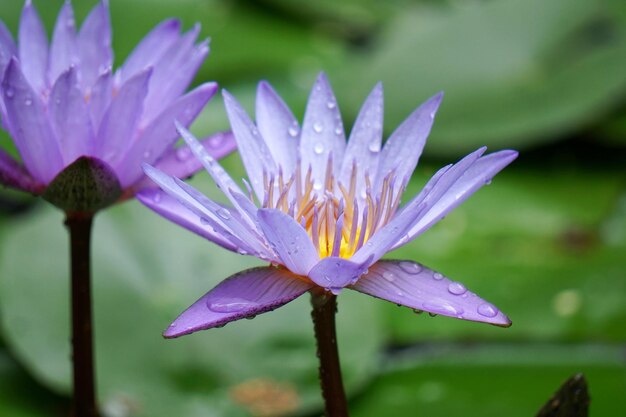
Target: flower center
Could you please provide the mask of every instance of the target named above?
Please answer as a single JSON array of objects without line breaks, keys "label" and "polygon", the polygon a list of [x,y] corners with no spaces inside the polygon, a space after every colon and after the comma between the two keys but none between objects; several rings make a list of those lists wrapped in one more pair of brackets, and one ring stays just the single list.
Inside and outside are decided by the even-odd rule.
[{"label": "flower center", "polygon": [[355,160],[352,165],[349,183],[345,185],[340,183],[334,176],[331,157],[329,157],[324,182],[316,182],[312,180],[310,167],[303,176],[299,161],[293,174],[286,182],[281,169],[277,176],[264,174],[264,184],[265,194],[262,207],[278,209],[294,218],[307,231],[321,258],[331,256],[350,258],[372,235],[392,218],[400,203],[400,199],[405,183],[394,193],[395,173],[391,172],[384,178],[380,192],[374,195],[369,174],[364,174],[365,187],[360,196],[356,195],[358,169]]}]

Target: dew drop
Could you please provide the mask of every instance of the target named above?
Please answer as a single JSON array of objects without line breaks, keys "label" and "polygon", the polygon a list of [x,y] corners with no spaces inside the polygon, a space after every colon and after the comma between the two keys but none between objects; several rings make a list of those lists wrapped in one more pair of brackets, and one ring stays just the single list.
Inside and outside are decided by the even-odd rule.
[{"label": "dew drop", "polygon": [[336,106],[336,102],[331,100],[330,99],[327,103],[328,110],[329,109],[334,109]]},{"label": "dew drop", "polygon": [[425,311],[417,309],[413,309],[413,312],[416,314],[421,314]]},{"label": "dew drop", "polygon": [[220,313],[234,313],[239,312],[246,309],[250,309],[258,305],[257,304],[248,300],[242,298],[232,297],[223,297],[207,302],[208,308],[212,311]]},{"label": "dew drop", "polygon": [[317,122],[316,121],[313,125],[313,130],[317,133],[321,133],[323,131],[323,127],[321,123]]},{"label": "dew drop", "polygon": [[337,126],[334,130],[334,133],[337,135],[341,135],[342,133],[342,128],[341,126]]},{"label": "dew drop", "polygon": [[390,282],[394,281],[395,280],[395,276],[392,272],[388,271],[384,271],[386,272],[383,272],[383,278]]},{"label": "dew drop", "polygon": [[14,97],[15,93],[15,91],[11,88],[7,88],[5,91],[5,96],[10,99]]},{"label": "dew drop", "polygon": [[453,282],[448,285],[448,292],[449,292],[454,295],[461,295],[467,292],[467,288],[462,284],[458,282]]},{"label": "dew drop", "polygon": [[181,147],[176,150],[176,157],[179,161],[183,162],[189,158],[191,154],[191,150],[187,147]]},{"label": "dew drop", "polygon": [[200,217],[200,223],[203,225],[209,225],[210,223],[210,221],[204,217]]},{"label": "dew drop", "polygon": [[27,97],[24,101],[24,105],[29,106],[31,106],[33,102],[32,103],[32,99],[28,98]]},{"label": "dew drop", "polygon": [[297,122],[294,122],[288,129],[288,133],[290,136],[296,138],[299,133],[299,128]]},{"label": "dew drop", "polygon": [[482,303],[484,304],[479,305],[477,309],[478,313],[483,316],[486,317],[490,318],[495,317],[498,313],[498,309],[494,306],[490,304],[486,303]]},{"label": "dew drop", "polygon": [[229,220],[231,218],[231,214],[228,210],[224,208],[221,208],[217,210],[217,212],[218,216],[225,220]]},{"label": "dew drop", "polygon": [[430,114],[430,118],[433,119],[435,118],[436,112],[437,111],[432,111]]},{"label": "dew drop", "polygon": [[368,148],[370,152],[374,153],[378,153],[380,151],[381,147],[380,143],[376,142],[371,142],[373,143],[370,143]]},{"label": "dew drop", "polygon": [[154,194],[152,199],[154,203],[159,204],[161,202],[162,198],[162,193],[160,192],[158,192]]},{"label": "dew drop", "polygon": [[220,146],[223,141],[223,138],[220,136],[215,136],[213,137],[212,137],[208,140],[209,146],[213,148],[218,148],[216,147]]},{"label": "dew drop", "polygon": [[314,190],[319,191],[322,189],[322,185],[321,181],[316,181],[315,183],[314,181],[313,188]]},{"label": "dew drop", "polygon": [[150,158],[151,154],[152,154],[150,150],[146,150],[143,154],[144,159],[146,159]]},{"label": "dew drop", "polygon": [[443,275],[441,273],[435,272],[433,274],[433,279],[437,280],[441,280],[443,279]]},{"label": "dew drop", "polygon": [[238,250],[237,248],[237,253],[241,255],[246,255],[249,253],[243,249],[239,248]]},{"label": "dew drop", "polygon": [[317,143],[316,145],[315,143],[314,150],[315,154],[319,155],[323,153],[324,149],[324,147],[322,143]]},{"label": "dew drop", "polygon": [[399,266],[403,271],[408,273],[411,274],[417,274],[421,272],[422,271],[422,267],[416,263],[408,261],[400,261]]}]

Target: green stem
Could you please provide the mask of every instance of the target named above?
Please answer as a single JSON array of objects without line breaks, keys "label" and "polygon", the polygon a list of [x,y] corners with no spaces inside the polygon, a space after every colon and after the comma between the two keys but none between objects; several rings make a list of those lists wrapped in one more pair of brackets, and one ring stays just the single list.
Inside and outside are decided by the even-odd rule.
[{"label": "green stem", "polygon": [[65,223],[70,235],[71,267],[71,299],[73,379],[74,394],[73,399],[73,417],[97,417],[95,389],[94,353],[93,344],[92,317],[90,247],[93,213],[73,213],[67,212]]},{"label": "green stem", "polygon": [[337,344],[335,317],[337,307],[336,296],[323,290],[311,290],[312,316],[317,344],[317,355],[320,361],[319,371],[322,394],[325,402],[325,413],[327,417],[348,417],[348,408],[341,373]]}]

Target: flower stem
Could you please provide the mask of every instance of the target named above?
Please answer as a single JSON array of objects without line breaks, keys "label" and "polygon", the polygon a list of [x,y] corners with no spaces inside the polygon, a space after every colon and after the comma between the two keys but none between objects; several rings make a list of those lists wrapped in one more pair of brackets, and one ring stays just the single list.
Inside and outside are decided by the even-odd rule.
[{"label": "flower stem", "polygon": [[65,223],[70,235],[71,265],[71,301],[72,335],[73,383],[74,390],[73,403],[73,417],[97,417],[97,412],[95,392],[95,380],[92,323],[90,247],[93,213],[83,213],[67,212]]},{"label": "flower stem", "polygon": [[348,417],[347,403],[342,379],[337,346],[335,319],[337,304],[335,295],[322,290],[315,289],[311,291],[312,315],[317,346],[317,355],[320,361],[319,371],[322,393],[325,403],[325,413],[327,417]]}]

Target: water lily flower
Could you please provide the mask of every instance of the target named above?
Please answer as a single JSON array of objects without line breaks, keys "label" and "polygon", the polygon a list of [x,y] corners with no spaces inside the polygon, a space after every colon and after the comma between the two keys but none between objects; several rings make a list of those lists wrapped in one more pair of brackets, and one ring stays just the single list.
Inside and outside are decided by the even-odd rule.
[{"label": "water lily flower", "polygon": [[143,170],[165,191],[153,190],[140,194],[140,201],[163,216],[229,250],[258,257],[272,265],[243,271],[224,280],[180,315],[164,333],[164,337],[176,337],[275,309],[314,289],[322,289],[337,294],[346,288],[421,311],[502,326],[510,325],[509,319],[493,305],[483,300],[464,286],[421,264],[406,260],[380,260],[386,253],[410,242],[443,218],[516,158],[518,152],[506,150],[485,155],[485,148],[478,149],[457,162],[438,170],[419,194],[401,207],[400,198],[421,154],[443,94],[435,95],[414,111],[382,145],[383,91],[381,84],[377,84],[363,105],[347,142],[336,99],[325,75],[321,73],[312,89],[301,130],[293,114],[268,83],[262,81],[257,88],[256,126],[237,101],[227,92],[223,93],[227,112],[249,180],[243,191],[182,125],[178,127],[180,133],[230,202],[229,206],[215,202],[184,182],[146,164]]},{"label": "water lily flower", "polygon": [[[153,183],[146,180],[141,168],[141,162],[148,162],[171,174],[185,178],[202,166],[188,157],[188,149],[177,150],[173,147],[179,136],[174,127],[174,119],[186,126],[190,125],[217,90],[216,82],[205,83],[185,94],[186,89],[209,51],[208,41],[196,42],[200,29],[198,25],[186,33],[180,33],[180,21],[173,19],[167,20],[157,26],[140,42],[121,67],[114,71],[108,2],[103,0],[95,6],[77,32],[71,3],[66,1],[60,11],[49,46],[44,28],[31,0],[27,0],[21,15],[17,45],[4,24],[0,20],[0,115],[3,128],[10,134],[21,158],[21,163],[0,148],[0,183],[46,197],[63,209],[68,203],[60,190],[45,194],[52,182],[65,170],[79,160],[79,166],[95,172],[95,185],[116,194],[112,200],[131,196],[138,190]],[[218,134],[202,142],[208,152],[217,159],[235,148],[235,143],[230,134]]]}]

